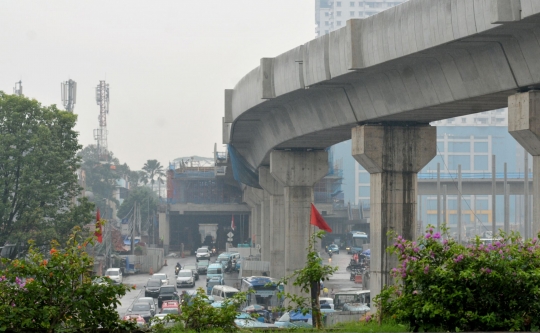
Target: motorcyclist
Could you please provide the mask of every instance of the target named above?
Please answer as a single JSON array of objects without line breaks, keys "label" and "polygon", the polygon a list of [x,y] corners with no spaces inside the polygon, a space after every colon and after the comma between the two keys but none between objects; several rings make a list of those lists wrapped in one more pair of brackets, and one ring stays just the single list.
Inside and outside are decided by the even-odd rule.
[{"label": "motorcyclist", "polygon": [[181,266],[180,262],[177,262],[176,266],[175,267],[175,273],[177,276],[180,270],[181,270]]}]

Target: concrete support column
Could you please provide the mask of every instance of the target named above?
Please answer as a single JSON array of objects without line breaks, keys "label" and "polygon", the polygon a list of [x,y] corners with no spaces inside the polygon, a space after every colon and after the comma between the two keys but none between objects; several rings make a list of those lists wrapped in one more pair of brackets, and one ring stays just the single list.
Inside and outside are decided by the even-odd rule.
[{"label": "concrete support column", "polygon": [[540,91],[535,90],[513,95],[508,97],[508,129],[510,134],[524,147],[526,151],[532,155],[533,159],[533,216],[531,226],[532,232],[531,237],[536,237],[540,230]]},{"label": "concrete support column", "polygon": [[270,209],[270,227],[269,231],[270,237],[270,259],[270,275],[275,278],[281,278],[285,276],[285,227],[284,204],[284,188],[270,173],[269,167],[259,167],[259,183],[264,190],[269,194]]},{"label": "concrete support column", "polygon": [[250,226],[251,231],[250,236],[252,244],[260,244],[261,236],[261,202],[263,198],[263,191],[259,189],[250,187],[246,187],[243,194],[243,201],[246,202],[251,209]]},{"label": "concrete support column", "polygon": [[270,231],[271,225],[271,215],[270,198],[270,194],[263,190],[262,192],[263,196],[263,200],[261,202],[261,224],[260,222],[261,236],[260,242],[261,248],[261,260],[270,262],[270,253],[271,235]]},{"label": "concrete support column", "polygon": [[370,270],[370,289],[372,299],[379,294],[383,286],[394,282],[390,274],[391,269],[398,266],[398,258],[385,252],[390,243],[387,235],[387,231],[393,231],[407,239],[413,239],[417,225],[417,174],[436,154],[436,128],[426,125],[363,125],[352,129],[352,155],[370,174],[370,204],[370,236],[371,257]]},{"label": "concrete support column", "polygon": [[[313,232],[314,227],[310,225],[310,208],[314,198],[313,185],[328,173],[328,153],[324,151],[275,151],[270,153],[270,173],[284,188],[285,228],[285,274],[289,275],[295,270],[303,268],[306,262],[308,241]],[[286,291],[299,295],[303,295],[299,288],[289,283],[286,287]]]}]

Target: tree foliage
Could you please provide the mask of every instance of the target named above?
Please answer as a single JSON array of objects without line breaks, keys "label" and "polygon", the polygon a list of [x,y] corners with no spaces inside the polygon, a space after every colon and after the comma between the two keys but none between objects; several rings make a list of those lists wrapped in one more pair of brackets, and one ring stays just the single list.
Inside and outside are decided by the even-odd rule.
[{"label": "tree foliage", "polygon": [[149,223],[152,219],[154,213],[157,209],[158,201],[156,194],[149,188],[145,187],[139,187],[130,191],[128,198],[124,200],[117,213],[119,217],[123,218],[123,217],[131,215],[135,203],[137,203],[140,207],[142,226],[142,230],[148,230],[153,225]]},{"label": "tree foliage", "polygon": [[21,242],[36,236],[40,242],[63,236],[59,231],[74,225],[80,225],[90,220],[92,206],[86,200],[79,206],[74,205],[74,199],[80,192],[76,172],[79,166],[79,159],[75,154],[80,148],[77,139],[78,134],[74,130],[77,116],[69,112],[59,110],[54,106],[42,106],[39,102],[20,96],[0,94],[0,245],[8,239],[10,243]]},{"label": "tree foliage", "polygon": [[59,243],[53,241],[49,254],[45,257],[32,243],[28,255],[22,260],[2,259],[3,268],[0,272],[0,331],[8,329],[12,331],[70,331],[95,330],[100,327],[109,329],[128,328],[133,324],[120,321],[116,309],[120,298],[130,288],[124,285],[114,285],[106,277],[103,284],[93,283],[90,276],[93,266],[93,259],[85,250],[88,244],[93,244],[93,238],[83,239],[79,228],[75,228],[63,249]]},{"label": "tree foliage", "polygon": [[238,293],[232,297],[224,300],[221,307],[213,307],[208,300],[206,293],[202,288],[198,288],[196,296],[192,296],[188,298],[184,298],[181,307],[180,320],[184,325],[186,329],[198,332],[214,331],[229,332],[235,332],[239,329],[235,326],[234,320],[238,314],[238,310],[242,304],[246,302],[246,293],[242,292]]},{"label": "tree foliage", "polygon": [[163,167],[157,160],[147,160],[142,169],[145,173],[143,176],[142,180],[145,184],[150,183],[152,187],[152,190],[154,190],[154,184],[156,181],[160,184],[164,184],[164,180],[165,174]]},{"label": "tree foliage", "polygon": [[401,265],[392,271],[398,281],[397,285],[385,287],[378,298],[380,316],[390,316],[416,330],[431,331],[437,330],[452,331],[516,331],[520,330],[537,331],[540,327],[540,244],[537,238],[524,240],[514,233],[508,235],[501,232],[501,239],[491,244],[483,244],[478,237],[473,244],[464,246],[449,238],[443,240],[444,236],[429,227],[424,235],[415,241],[406,240],[398,235],[389,251],[397,255]]},{"label": "tree foliage", "polygon": [[311,311],[313,320],[313,325],[318,329],[322,328],[322,318],[319,301],[320,291],[320,282],[328,280],[338,269],[338,267],[324,265],[318,253],[315,248],[318,239],[322,239],[325,234],[325,231],[318,231],[311,236],[308,245],[307,251],[308,251],[306,264],[304,268],[294,271],[292,274],[281,279],[278,283],[288,284],[293,279],[292,285],[299,287],[304,292],[310,294],[309,298],[300,295],[296,295],[285,292],[280,293],[280,297],[284,297],[290,303],[283,310],[290,311],[300,310],[305,314]]}]

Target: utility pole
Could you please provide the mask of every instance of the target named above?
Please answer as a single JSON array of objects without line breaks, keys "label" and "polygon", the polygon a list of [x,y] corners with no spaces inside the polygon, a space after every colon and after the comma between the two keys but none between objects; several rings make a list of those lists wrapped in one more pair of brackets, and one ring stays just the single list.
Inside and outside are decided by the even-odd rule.
[{"label": "utility pole", "polygon": [[99,122],[99,129],[94,129],[94,137],[97,142],[98,154],[98,160],[101,162],[107,162],[108,160],[107,127],[107,122],[106,118],[109,111],[109,86],[103,79],[96,88],[96,101],[100,108],[100,113],[98,118]]},{"label": "utility pole", "polygon": [[74,106],[76,102],[76,89],[77,85],[76,82],[70,79],[70,80],[61,83],[61,97],[64,107],[66,111],[73,112],[74,110]]}]

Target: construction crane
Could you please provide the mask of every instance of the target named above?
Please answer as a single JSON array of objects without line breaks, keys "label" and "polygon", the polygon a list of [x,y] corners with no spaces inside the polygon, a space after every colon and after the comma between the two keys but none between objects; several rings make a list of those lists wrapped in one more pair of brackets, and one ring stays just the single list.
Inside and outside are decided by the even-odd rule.
[{"label": "construction crane", "polygon": [[64,107],[67,111],[72,112],[74,111],[74,106],[76,102],[76,93],[77,83],[71,79],[69,80],[61,83],[61,97]]}]

